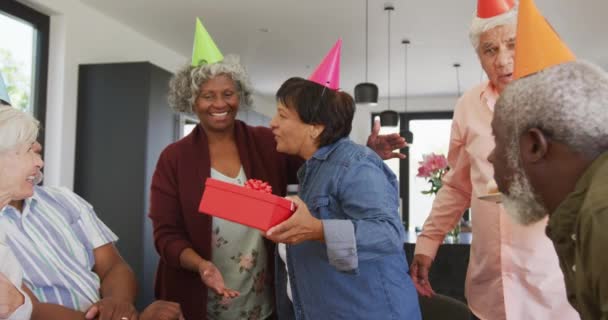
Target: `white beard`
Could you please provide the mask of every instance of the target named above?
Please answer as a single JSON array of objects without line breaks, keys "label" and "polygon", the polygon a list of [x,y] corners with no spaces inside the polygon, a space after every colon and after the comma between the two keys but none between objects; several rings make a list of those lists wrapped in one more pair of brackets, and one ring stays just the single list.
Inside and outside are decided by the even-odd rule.
[{"label": "white beard", "polygon": [[524,225],[530,225],[543,219],[548,213],[536,195],[531,185],[522,168],[517,165],[513,179],[508,191],[508,195],[503,194],[502,199],[505,210],[512,219],[517,223]]}]

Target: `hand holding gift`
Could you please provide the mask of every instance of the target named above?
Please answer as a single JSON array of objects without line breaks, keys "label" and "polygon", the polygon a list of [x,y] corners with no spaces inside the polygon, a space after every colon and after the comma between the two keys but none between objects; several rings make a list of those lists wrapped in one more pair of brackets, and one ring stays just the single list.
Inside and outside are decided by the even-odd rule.
[{"label": "hand holding gift", "polygon": [[294,202],[297,208],[293,215],[285,221],[271,228],[266,232],[265,237],[277,243],[296,244],[309,240],[324,241],[323,225],[321,221],[313,216],[311,214],[305,203],[297,196],[287,197]]},{"label": "hand holding gift", "polygon": [[244,187],[220,181],[209,177],[205,183],[206,187],[199,208],[199,212],[217,217],[264,231],[286,220],[293,214],[294,208],[294,204],[290,201],[284,198],[271,194],[272,188],[269,184],[260,180],[251,179],[246,182]]}]

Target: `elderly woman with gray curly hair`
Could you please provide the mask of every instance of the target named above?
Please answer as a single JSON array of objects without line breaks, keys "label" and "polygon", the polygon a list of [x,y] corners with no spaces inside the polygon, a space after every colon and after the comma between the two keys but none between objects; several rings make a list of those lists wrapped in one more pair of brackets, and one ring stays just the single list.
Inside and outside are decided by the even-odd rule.
[{"label": "elderly woman with gray curly hair", "polygon": [[[242,103],[250,106],[252,90],[246,72],[235,56],[227,56],[223,61],[194,67],[188,65],[180,70],[170,82],[169,103],[177,112],[195,113],[200,122],[189,135],[167,147],[160,156],[152,181],[150,217],[153,221],[155,245],[161,257],[157,271],[155,289],[157,298],[180,302],[186,319],[263,319],[272,317],[274,311],[273,292],[273,270],[274,246],[254,229],[198,213],[198,205],[204,189],[204,182],[209,177],[240,185],[248,179],[258,179],[268,182],[276,195],[285,196],[287,185],[297,183],[296,172],[304,161],[300,158],[279,153],[271,129],[264,127],[252,127],[235,118]],[[384,158],[396,156],[391,151],[405,146],[405,141],[397,135],[380,137],[375,129],[367,143]]]}]

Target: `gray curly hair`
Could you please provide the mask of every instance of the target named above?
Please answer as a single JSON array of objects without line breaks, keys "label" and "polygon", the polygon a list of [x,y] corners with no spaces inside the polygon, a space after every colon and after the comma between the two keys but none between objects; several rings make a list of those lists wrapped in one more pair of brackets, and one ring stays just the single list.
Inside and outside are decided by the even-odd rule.
[{"label": "gray curly hair", "polygon": [[472,45],[477,52],[479,45],[480,37],[482,33],[489,30],[499,26],[506,25],[517,25],[518,5],[517,3],[513,8],[506,12],[497,16],[489,18],[480,18],[475,15],[470,26],[469,37]]},{"label": "gray curly hair", "polygon": [[585,62],[576,61],[557,65],[527,77],[519,79],[508,85],[501,95],[496,104],[494,116],[505,126],[506,132],[510,132],[507,151],[509,160],[512,164],[518,159],[519,149],[519,139],[522,134],[531,128],[539,128],[554,140],[565,144],[573,150],[593,159],[608,149],[608,74],[600,68],[592,64]]},{"label": "gray curly hair", "polygon": [[222,74],[230,76],[235,82],[241,102],[246,106],[251,106],[253,101],[251,96],[253,91],[245,68],[240,64],[238,56],[232,55],[228,55],[220,62],[194,67],[188,64],[179,70],[171,79],[169,84],[168,103],[176,112],[193,113],[193,107],[200,92],[201,85],[210,79]]}]

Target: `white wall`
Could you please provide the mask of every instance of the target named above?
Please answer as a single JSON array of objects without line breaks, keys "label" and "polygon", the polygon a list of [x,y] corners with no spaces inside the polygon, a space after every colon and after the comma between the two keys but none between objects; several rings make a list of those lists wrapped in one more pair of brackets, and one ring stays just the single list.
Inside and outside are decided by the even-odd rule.
[{"label": "white wall", "polygon": [[[21,2],[46,14],[51,17],[50,33],[47,108],[45,131],[46,138],[45,147],[45,185],[60,185],[73,188],[76,123],[77,109],[78,64],[147,61],[172,72],[186,62],[188,58],[143,36],[127,26],[88,7],[77,0],[22,0]],[[111,130],[110,123],[107,130]]]},{"label": "white wall", "polygon": [[[72,188],[74,179],[78,80],[78,64],[147,61],[172,72],[188,61],[188,58],[146,37],[111,17],[106,16],[76,0],[19,0],[25,4],[51,16],[46,126],[44,127],[46,139],[45,146],[45,184],[53,186],[59,185]],[[365,143],[370,131],[370,112],[378,112],[386,109],[386,101],[381,100],[377,107],[358,106],[353,123],[352,139],[360,143]],[[411,97],[408,101],[408,111],[441,111],[452,110],[457,97],[451,96],[440,96],[436,97]],[[254,95],[254,110],[269,117],[274,115],[276,108],[274,96]],[[403,99],[392,99],[391,104],[395,110],[402,111]],[[112,124],[108,124],[109,131]]]}]

